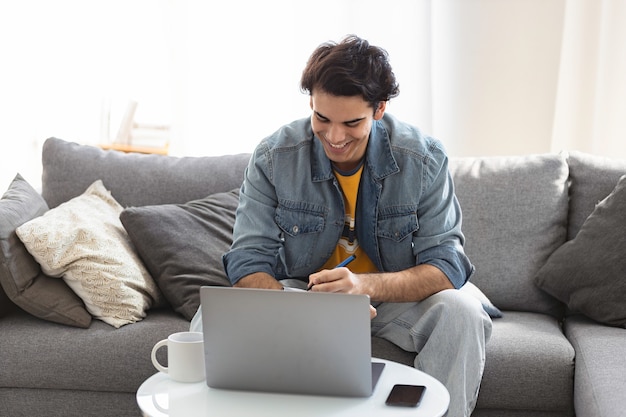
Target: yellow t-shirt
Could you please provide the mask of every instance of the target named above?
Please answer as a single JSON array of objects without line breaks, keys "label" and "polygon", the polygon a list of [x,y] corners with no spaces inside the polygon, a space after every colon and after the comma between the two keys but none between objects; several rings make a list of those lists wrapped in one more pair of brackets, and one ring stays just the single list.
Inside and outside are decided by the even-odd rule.
[{"label": "yellow t-shirt", "polygon": [[344,175],[336,170],[334,172],[343,192],[345,208],[346,208],[344,229],[341,237],[333,253],[324,265],[322,269],[332,269],[351,255],[356,255],[356,259],[347,266],[353,273],[365,273],[378,271],[376,267],[359,245],[356,237],[355,228],[356,205],[360,180],[363,169],[363,164],[354,174],[348,175]]}]

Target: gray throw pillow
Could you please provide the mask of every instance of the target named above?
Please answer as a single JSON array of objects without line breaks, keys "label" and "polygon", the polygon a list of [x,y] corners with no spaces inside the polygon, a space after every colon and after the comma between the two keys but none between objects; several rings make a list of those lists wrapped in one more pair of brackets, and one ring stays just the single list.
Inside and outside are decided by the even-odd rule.
[{"label": "gray throw pillow", "polygon": [[14,303],[13,304],[4,291],[0,285],[0,318],[6,316],[9,312],[14,311],[16,307]]},{"label": "gray throw pillow", "polygon": [[573,239],[594,209],[596,204],[610,194],[620,177],[626,173],[626,159],[620,159],[589,154],[577,151],[569,151],[567,158],[567,164],[569,168],[569,193],[568,240]]},{"label": "gray throw pillow", "polygon": [[31,220],[41,216],[48,211],[48,207],[43,199],[21,175],[17,174],[0,201],[0,283],[9,299],[18,306],[36,317],[58,323],[85,328],[89,327],[92,317],[86,310],[82,301],[62,280],[49,277],[43,273],[39,265],[20,240],[15,231],[18,227]]},{"label": "gray throw pillow", "polygon": [[598,204],[590,216],[586,219],[576,237],[563,245],[552,254],[545,265],[538,272],[534,280],[540,288],[566,304],[571,311],[580,312],[599,322],[610,325],[626,327],[626,175],[621,177],[616,187],[611,194]]},{"label": "gray throw pillow", "polygon": [[183,204],[169,204],[127,208],[122,213],[120,218],[139,255],[166,298],[175,310],[190,321],[200,305],[199,286],[231,286],[222,265],[222,255],[230,248],[236,209],[238,204],[239,189],[228,192],[219,193]]}]

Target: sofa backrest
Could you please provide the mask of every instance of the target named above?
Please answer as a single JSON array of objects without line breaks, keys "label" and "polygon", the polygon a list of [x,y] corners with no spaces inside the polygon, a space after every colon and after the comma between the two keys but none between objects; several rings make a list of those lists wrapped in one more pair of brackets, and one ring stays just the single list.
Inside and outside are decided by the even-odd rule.
[{"label": "sofa backrest", "polygon": [[42,155],[42,195],[51,209],[81,194],[96,180],[101,179],[114,198],[124,207],[174,203],[184,203],[216,193],[229,191],[240,186],[243,180],[243,174],[251,154],[242,154],[213,157],[179,157],[103,151],[99,148],[65,141],[55,138],[48,138],[44,144]]},{"label": "sofa backrest", "polygon": [[[572,239],[598,203],[612,191],[621,175],[626,174],[626,161],[598,157],[579,152],[511,157],[450,158],[450,171],[453,176],[457,195],[463,211],[463,229],[466,239],[465,249],[476,269],[472,280],[500,309],[546,313],[559,317],[563,314],[564,305],[534,286],[533,277],[553,252],[567,240]],[[178,157],[155,155],[126,154],[51,138],[44,143],[43,156],[42,195],[51,208],[83,193],[94,181],[101,179],[117,201],[124,207],[186,202],[233,189],[241,185],[250,154],[244,154],[210,157]]]},{"label": "sofa backrest", "polygon": [[491,300],[499,309],[537,312],[560,316],[563,311],[563,305],[536,287],[533,281],[534,275],[556,249],[565,242],[567,233],[568,199],[568,168],[564,155],[548,154],[513,157],[451,158],[450,169],[463,214],[463,229],[466,239],[465,250],[476,269],[472,280]]}]

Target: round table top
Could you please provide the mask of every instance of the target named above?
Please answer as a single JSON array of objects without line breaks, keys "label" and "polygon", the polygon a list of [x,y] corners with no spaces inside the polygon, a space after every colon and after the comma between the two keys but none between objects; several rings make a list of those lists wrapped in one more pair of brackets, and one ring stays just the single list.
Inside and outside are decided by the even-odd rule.
[{"label": "round table top", "polygon": [[[310,395],[300,395],[218,389],[208,387],[204,381],[196,383],[182,383],[171,380],[168,375],[160,372],[147,379],[139,388],[136,397],[139,406],[145,416],[154,417],[183,417],[221,415],[236,416],[267,416],[276,417],[283,416],[294,417],[323,416],[327,417],[342,416],[395,416],[432,417],[443,416],[447,410],[450,398],[447,389],[434,378],[414,368],[390,361],[374,358],[373,361],[385,363],[385,367],[372,395],[366,398],[352,398]],[[385,401],[394,384],[425,385],[426,389],[419,407],[387,406]]]}]

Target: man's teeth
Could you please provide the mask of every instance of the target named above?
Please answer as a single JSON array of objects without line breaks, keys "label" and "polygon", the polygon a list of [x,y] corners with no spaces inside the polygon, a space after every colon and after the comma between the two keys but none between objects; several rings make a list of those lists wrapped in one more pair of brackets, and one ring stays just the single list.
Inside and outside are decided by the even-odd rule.
[{"label": "man's teeth", "polygon": [[336,145],[331,143],[329,143],[331,147],[336,149],[340,149],[346,146],[349,142],[347,142],[345,143]]}]

